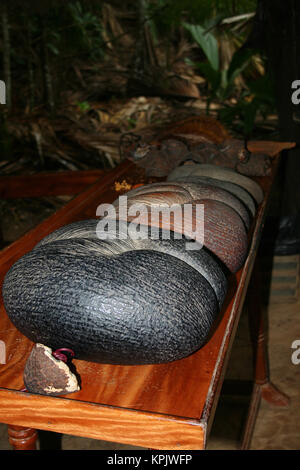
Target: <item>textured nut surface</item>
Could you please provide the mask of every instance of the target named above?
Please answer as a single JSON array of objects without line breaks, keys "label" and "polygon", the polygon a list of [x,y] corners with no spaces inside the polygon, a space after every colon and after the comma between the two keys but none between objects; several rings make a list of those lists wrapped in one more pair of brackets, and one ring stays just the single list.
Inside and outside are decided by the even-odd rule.
[{"label": "textured nut surface", "polygon": [[24,382],[27,390],[33,393],[50,395],[52,396],[63,395],[75,392],[79,390],[79,386],[76,376],[71,372],[69,368],[64,362],[53,357],[51,348],[39,343],[37,343],[33,348],[25,366],[24,373]]}]

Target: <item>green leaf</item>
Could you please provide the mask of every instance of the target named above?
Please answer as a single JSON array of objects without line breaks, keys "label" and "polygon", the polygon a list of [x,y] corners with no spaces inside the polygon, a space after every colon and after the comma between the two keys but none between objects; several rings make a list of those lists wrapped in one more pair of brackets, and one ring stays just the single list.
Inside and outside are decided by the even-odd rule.
[{"label": "green leaf", "polygon": [[227,77],[228,75],[228,83],[232,84],[236,77],[240,75],[243,71],[249,64],[255,52],[251,49],[239,49],[239,50],[235,52],[232,59],[229,67]]},{"label": "green leaf", "polygon": [[197,63],[197,67],[204,77],[208,82],[211,87],[213,92],[215,94],[217,90],[220,86],[222,77],[220,72],[215,70],[210,64],[211,63]]},{"label": "green leaf", "polygon": [[197,43],[201,47],[209,62],[211,66],[215,71],[219,70],[219,52],[218,43],[216,39],[212,33],[208,32],[205,28],[200,25],[194,25],[187,23],[183,23],[183,25],[191,34],[194,39]]},{"label": "green leaf", "polygon": [[76,102],[77,105],[82,112],[88,111],[90,108],[90,106],[88,102],[84,101],[82,102]]},{"label": "green leaf", "polygon": [[255,95],[256,99],[260,100],[262,102],[268,103],[270,106],[274,105],[275,100],[274,95],[275,97],[273,83],[267,73],[266,75],[262,76],[258,79],[254,81],[252,81],[248,83],[248,87],[251,93]]},{"label": "green leaf", "polygon": [[52,53],[56,55],[59,55],[59,51],[56,46],[55,47],[52,43],[48,43],[47,46],[49,50],[51,50]]}]

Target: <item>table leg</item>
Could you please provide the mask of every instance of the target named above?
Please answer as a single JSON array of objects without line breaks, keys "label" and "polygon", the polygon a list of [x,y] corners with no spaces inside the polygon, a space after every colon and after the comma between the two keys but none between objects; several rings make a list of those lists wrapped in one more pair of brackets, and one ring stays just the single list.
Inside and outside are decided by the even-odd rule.
[{"label": "table leg", "polygon": [[250,335],[254,353],[254,374],[255,380],[247,418],[241,445],[241,449],[248,449],[250,445],[256,419],[260,404],[261,398],[265,399],[268,403],[274,406],[289,406],[289,398],[274,386],[270,380],[269,365],[267,345],[267,322],[265,316],[265,312],[262,306],[260,291],[261,286],[259,265],[257,261],[254,267],[248,290],[248,299],[247,303],[248,309]]},{"label": "table leg", "polygon": [[35,429],[22,427],[20,426],[8,425],[8,430],[9,442],[11,446],[12,446],[14,450],[36,450],[36,442],[38,435],[37,431]]}]

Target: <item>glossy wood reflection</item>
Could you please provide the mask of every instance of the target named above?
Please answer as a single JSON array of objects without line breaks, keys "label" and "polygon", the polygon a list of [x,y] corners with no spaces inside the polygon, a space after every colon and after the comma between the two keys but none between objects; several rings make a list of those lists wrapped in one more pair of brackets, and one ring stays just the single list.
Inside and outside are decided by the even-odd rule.
[{"label": "glossy wood reflection", "polygon": [[[206,345],[189,357],[167,364],[140,366],[122,366],[98,364],[75,360],[74,364],[81,378],[81,391],[65,397],[45,397],[18,391],[23,387],[23,369],[33,344],[16,330],[8,318],[2,304],[0,310],[0,340],[6,344],[6,364],[0,364],[0,421],[13,425],[36,428],[159,449],[203,449],[213,419],[229,356],[239,319],[257,250],[267,202],[278,163],[277,156],[273,161],[273,171],[270,176],[256,179],[262,186],[265,196],[250,229],[250,250],[243,268],[229,279],[229,291],[222,311]],[[102,202],[113,202],[118,196],[114,188],[114,181],[124,179],[133,183],[145,182],[143,173],[131,163],[125,162],[116,169],[103,177],[101,184],[95,183],[59,211],[23,237],[0,253],[0,277],[1,281],[9,268],[18,258],[31,249],[43,237],[57,228],[73,221],[95,216],[97,206]]]}]

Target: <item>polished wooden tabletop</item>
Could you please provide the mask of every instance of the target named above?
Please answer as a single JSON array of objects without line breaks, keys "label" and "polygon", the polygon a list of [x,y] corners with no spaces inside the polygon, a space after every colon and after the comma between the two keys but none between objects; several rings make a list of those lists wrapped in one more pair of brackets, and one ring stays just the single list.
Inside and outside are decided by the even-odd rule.
[{"label": "polished wooden tabletop", "polygon": [[[249,234],[249,253],[243,268],[230,278],[227,299],[209,339],[205,346],[187,358],[169,363],[156,365],[123,366],[102,364],[72,360],[82,381],[80,391],[63,397],[50,397],[22,392],[24,366],[33,344],[16,330],[6,315],[2,300],[0,314],[0,340],[4,342],[6,350],[6,364],[0,364],[0,422],[111,441],[158,449],[204,449],[220,392],[232,343],[234,338],[258,246],[267,204],[279,158],[277,154],[273,159],[271,175],[256,179],[262,186],[265,196],[259,208]],[[111,202],[119,196],[115,189],[115,182],[126,180],[129,184],[147,183],[142,171],[131,162],[125,160],[119,167],[107,173],[52,216],[0,253],[0,279],[1,283],[9,267],[48,233],[62,225],[81,219],[95,217],[97,206],[103,202]]]}]

